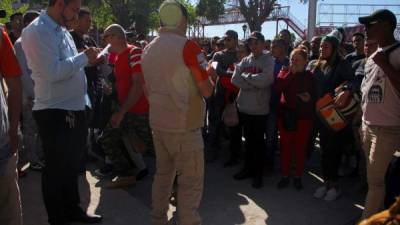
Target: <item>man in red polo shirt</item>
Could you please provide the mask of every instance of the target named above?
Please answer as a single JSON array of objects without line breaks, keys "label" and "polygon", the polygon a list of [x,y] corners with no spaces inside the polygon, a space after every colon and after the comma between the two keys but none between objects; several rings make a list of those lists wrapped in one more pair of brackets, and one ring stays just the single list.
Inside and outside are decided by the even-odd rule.
[{"label": "man in red polo shirt", "polygon": [[[9,224],[22,225],[22,220],[21,205],[18,184],[18,179],[16,170],[17,160],[17,150],[18,140],[17,133],[22,103],[22,87],[20,77],[22,73],[19,66],[11,41],[6,32],[0,27],[0,224]],[[5,91],[3,83],[4,78],[8,94],[6,99],[5,95]]]},{"label": "man in red polo shirt", "polygon": [[[148,115],[149,109],[149,104],[144,92],[144,80],[140,64],[142,50],[135,46],[128,44],[126,38],[125,31],[119,24],[111,24],[105,31],[103,36],[106,42],[111,45],[109,51],[117,54],[114,69],[114,73],[116,80],[116,86],[119,104],[119,109],[112,115],[109,126],[104,132],[100,141],[105,151],[107,157],[112,164],[113,171],[118,177],[109,187],[120,187],[132,184],[136,180],[140,180],[149,173],[139,152],[144,149],[152,151],[153,145],[149,123]],[[133,174],[131,160],[139,171],[134,178]],[[121,148],[121,139],[125,146]]]}]

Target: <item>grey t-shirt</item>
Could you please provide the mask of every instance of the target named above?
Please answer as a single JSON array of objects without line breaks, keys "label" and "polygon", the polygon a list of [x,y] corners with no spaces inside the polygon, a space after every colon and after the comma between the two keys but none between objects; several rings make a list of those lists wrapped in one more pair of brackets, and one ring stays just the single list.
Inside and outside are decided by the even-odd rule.
[{"label": "grey t-shirt", "polygon": [[263,54],[256,58],[251,54],[243,59],[236,67],[232,79],[232,83],[240,89],[237,99],[237,105],[240,112],[252,115],[267,115],[269,112],[269,107],[271,92],[271,86],[274,81],[274,58],[269,54]]}]

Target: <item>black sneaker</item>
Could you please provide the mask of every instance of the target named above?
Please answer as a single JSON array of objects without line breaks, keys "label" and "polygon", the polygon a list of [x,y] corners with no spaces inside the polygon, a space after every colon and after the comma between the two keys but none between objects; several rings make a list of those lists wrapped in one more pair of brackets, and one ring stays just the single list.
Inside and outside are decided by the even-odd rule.
[{"label": "black sneaker", "polygon": [[303,185],[300,177],[295,177],[293,183],[294,188],[298,190],[299,190],[303,189]]},{"label": "black sneaker", "polygon": [[236,180],[242,180],[247,179],[252,177],[251,173],[246,170],[243,170],[239,172],[232,177]]},{"label": "black sneaker", "polygon": [[41,162],[31,162],[30,165],[30,169],[35,171],[39,171],[39,172],[43,170],[44,166]]},{"label": "black sneaker", "polygon": [[98,176],[103,177],[111,176],[113,172],[113,166],[109,164],[105,164],[102,168],[98,169],[95,170],[95,172]]},{"label": "black sneaker", "polygon": [[287,187],[289,185],[289,181],[290,182],[288,177],[282,177],[280,181],[278,182],[277,187],[278,189],[282,189]]},{"label": "black sneaker", "polygon": [[229,159],[228,161],[224,163],[224,168],[229,167],[231,167],[237,164],[238,162],[238,160],[233,158],[234,159]]}]

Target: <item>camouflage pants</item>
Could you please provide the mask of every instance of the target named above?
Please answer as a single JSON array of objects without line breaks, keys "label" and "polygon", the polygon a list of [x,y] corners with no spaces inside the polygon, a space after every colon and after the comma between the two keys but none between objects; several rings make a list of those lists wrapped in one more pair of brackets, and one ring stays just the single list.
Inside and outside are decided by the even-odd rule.
[{"label": "camouflage pants", "polygon": [[146,151],[154,151],[154,148],[151,131],[149,124],[149,118],[148,114],[139,115],[127,112],[123,120],[118,128],[112,128],[110,124],[107,125],[99,139],[99,142],[104,150],[105,155],[111,162],[117,173],[125,175],[130,175],[133,171],[133,167],[132,162],[139,170],[147,168],[143,160],[142,155],[133,149],[133,151],[129,151],[124,144],[123,138],[133,133],[146,145]]},{"label": "camouflage pants", "polygon": [[37,125],[33,118],[32,110],[33,104],[33,100],[25,99],[23,103],[22,114],[22,127],[21,127],[23,138],[23,144],[20,149],[19,158],[20,162],[39,162],[43,157],[43,152],[39,135]]}]

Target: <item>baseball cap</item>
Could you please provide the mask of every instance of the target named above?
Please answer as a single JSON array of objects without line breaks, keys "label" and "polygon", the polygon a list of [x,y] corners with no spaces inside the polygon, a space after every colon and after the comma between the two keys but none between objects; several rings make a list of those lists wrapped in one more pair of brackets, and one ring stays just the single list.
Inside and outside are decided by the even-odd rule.
[{"label": "baseball cap", "polygon": [[262,33],[258,31],[253,31],[255,32],[252,32],[247,41],[251,41],[249,40],[253,39],[261,42],[265,42],[265,38],[263,34]]},{"label": "baseball cap", "polygon": [[106,37],[110,35],[118,35],[126,38],[126,32],[124,28],[121,25],[117,24],[110,24],[105,30],[103,34],[103,37]]},{"label": "baseball cap", "polygon": [[161,23],[166,27],[174,28],[178,26],[183,18],[188,18],[188,13],[186,8],[180,3],[174,0],[165,0],[161,5],[159,9],[159,15]]},{"label": "baseball cap", "polygon": [[374,12],[370,15],[369,16],[359,17],[359,19],[358,19],[360,23],[366,25],[371,25],[380,22],[388,21],[392,26],[392,28],[395,28],[397,24],[396,16],[389,10],[385,9],[381,9]]},{"label": "baseball cap", "polygon": [[227,30],[225,33],[224,37],[223,38],[223,39],[227,38],[231,38],[238,39],[238,33],[235,31],[231,30]]}]

